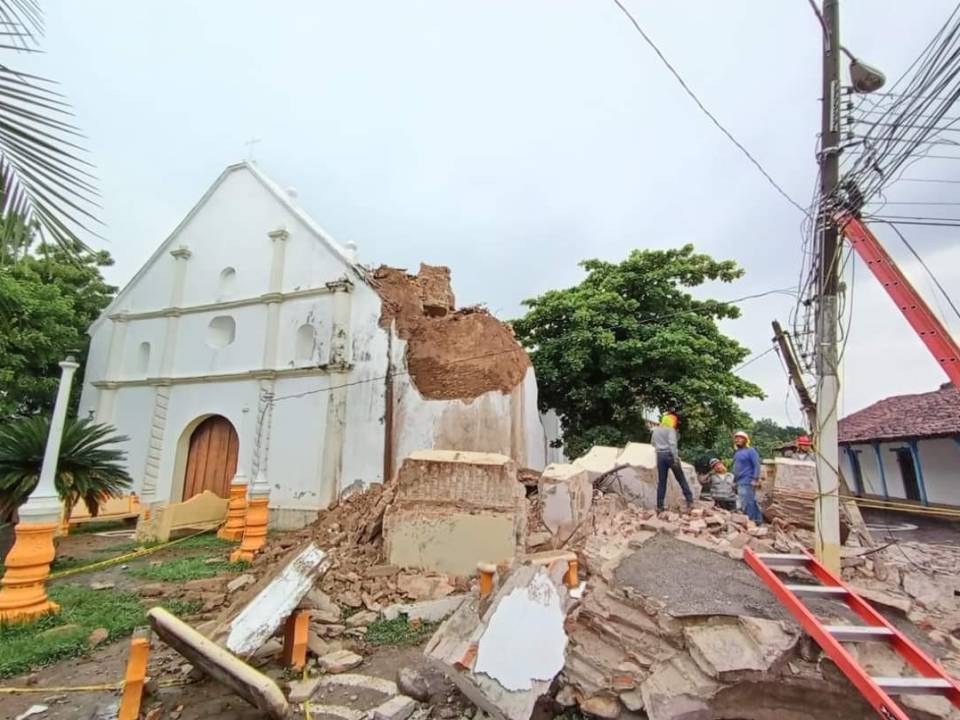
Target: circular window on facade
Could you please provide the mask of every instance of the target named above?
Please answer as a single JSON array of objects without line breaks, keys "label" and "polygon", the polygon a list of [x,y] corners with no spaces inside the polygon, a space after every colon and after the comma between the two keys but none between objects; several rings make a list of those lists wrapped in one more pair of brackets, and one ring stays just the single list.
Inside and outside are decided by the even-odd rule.
[{"label": "circular window on facade", "polygon": [[219,349],[230,345],[235,339],[236,324],[234,318],[225,315],[214,317],[210,322],[207,331],[207,343],[211,348]]}]

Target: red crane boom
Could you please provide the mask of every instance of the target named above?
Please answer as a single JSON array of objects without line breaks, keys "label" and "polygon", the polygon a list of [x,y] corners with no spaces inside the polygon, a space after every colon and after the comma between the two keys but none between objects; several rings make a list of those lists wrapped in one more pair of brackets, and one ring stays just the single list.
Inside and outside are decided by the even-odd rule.
[{"label": "red crane boom", "polygon": [[905,276],[871,230],[858,218],[848,213],[837,217],[837,223],[847,240],[879,281],[954,385],[960,388],[960,347]]}]

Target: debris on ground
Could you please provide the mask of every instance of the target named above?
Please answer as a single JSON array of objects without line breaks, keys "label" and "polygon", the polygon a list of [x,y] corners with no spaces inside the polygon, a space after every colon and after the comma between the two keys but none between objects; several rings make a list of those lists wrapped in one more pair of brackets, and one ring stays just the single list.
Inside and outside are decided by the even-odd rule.
[{"label": "debris on ground", "polygon": [[289,713],[289,705],[279,687],[268,677],[258,672],[247,664],[162,608],[153,608],[148,614],[150,625],[154,632],[162,641],[175,650],[206,675],[227,686],[238,695],[270,717],[279,720],[285,720]]},{"label": "debris on ground", "polygon": [[426,656],[440,667],[465,695],[491,716],[500,720],[528,720],[539,698],[547,692],[554,679],[563,667],[567,638],[564,621],[570,600],[561,579],[567,568],[557,571],[534,565],[522,565],[508,574],[491,598],[471,597],[449,618],[442,624],[424,650]]},{"label": "debris on ground", "polygon": [[[652,445],[645,443],[629,443],[623,448],[594,446],[584,455],[571,462],[574,466],[584,469],[594,486],[603,493],[618,495],[628,502],[641,507],[653,509],[657,508],[657,483],[658,479],[656,451]],[[679,486],[671,471],[667,484],[664,507],[675,510],[684,507],[685,500]],[[701,488],[693,466],[682,462],[680,464],[694,499],[699,498]]]}]

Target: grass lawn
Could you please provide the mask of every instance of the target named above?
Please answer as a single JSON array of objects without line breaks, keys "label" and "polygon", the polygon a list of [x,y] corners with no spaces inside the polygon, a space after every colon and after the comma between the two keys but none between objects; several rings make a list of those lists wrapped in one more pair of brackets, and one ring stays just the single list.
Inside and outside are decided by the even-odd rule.
[{"label": "grass lawn", "polygon": [[131,574],[149,581],[178,583],[196,579],[207,578],[226,572],[237,573],[249,567],[249,563],[243,562],[232,563],[226,560],[221,560],[217,562],[207,562],[210,556],[200,555],[199,556],[183,557],[165,561],[158,565],[140,565],[129,568]]},{"label": "grass lawn", "polygon": [[411,625],[406,616],[401,614],[394,621],[380,618],[369,625],[365,638],[368,643],[375,646],[390,645],[398,646],[405,645],[416,645],[430,637],[440,623],[421,623],[415,626]]},{"label": "grass lawn", "polygon": [[[0,626],[0,677],[8,677],[26,672],[32,667],[49,664],[65,658],[80,656],[89,650],[88,636],[96,628],[105,628],[111,641],[130,635],[135,628],[146,624],[146,611],[136,593],[115,591],[95,591],[83,585],[60,584],[48,588],[49,597],[61,606],[60,614],[47,616],[32,623]],[[197,611],[196,604],[179,601],[170,601],[161,604],[175,614],[186,614]]]}]

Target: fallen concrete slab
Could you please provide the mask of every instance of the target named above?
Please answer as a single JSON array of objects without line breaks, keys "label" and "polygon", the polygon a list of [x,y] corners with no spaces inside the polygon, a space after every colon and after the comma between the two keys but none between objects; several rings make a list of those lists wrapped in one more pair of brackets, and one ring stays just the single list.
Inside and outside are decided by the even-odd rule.
[{"label": "fallen concrete slab", "polygon": [[586,470],[570,464],[551,464],[544,471],[538,480],[538,499],[540,506],[540,518],[542,523],[553,535],[555,547],[565,543],[587,516],[593,499],[593,484]]},{"label": "fallen concrete slab", "polygon": [[150,626],[160,639],[175,650],[206,675],[228,687],[245,700],[271,718],[284,720],[288,717],[290,708],[286,699],[277,685],[268,677],[263,675],[229,652],[208,639],[164,609],[156,607],[147,612]]},{"label": "fallen concrete slab", "polygon": [[497,720],[528,720],[539,697],[547,692],[557,672],[562,668],[567,638],[563,623],[568,603],[566,590],[560,581],[561,571],[554,578],[546,568],[525,565],[513,569],[493,596],[484,600],[484,613],[480,615],[481,601],[473,595],[438,629],[425,648],[424,654],[450,678],[468,698]]},{"label": "fallen concrete slab", "polygon": [[225,645],[232,652],[242,657],[247,657],[271,637],[327,569],[326,553],[310,542],[267,583],[230,623]]}]

